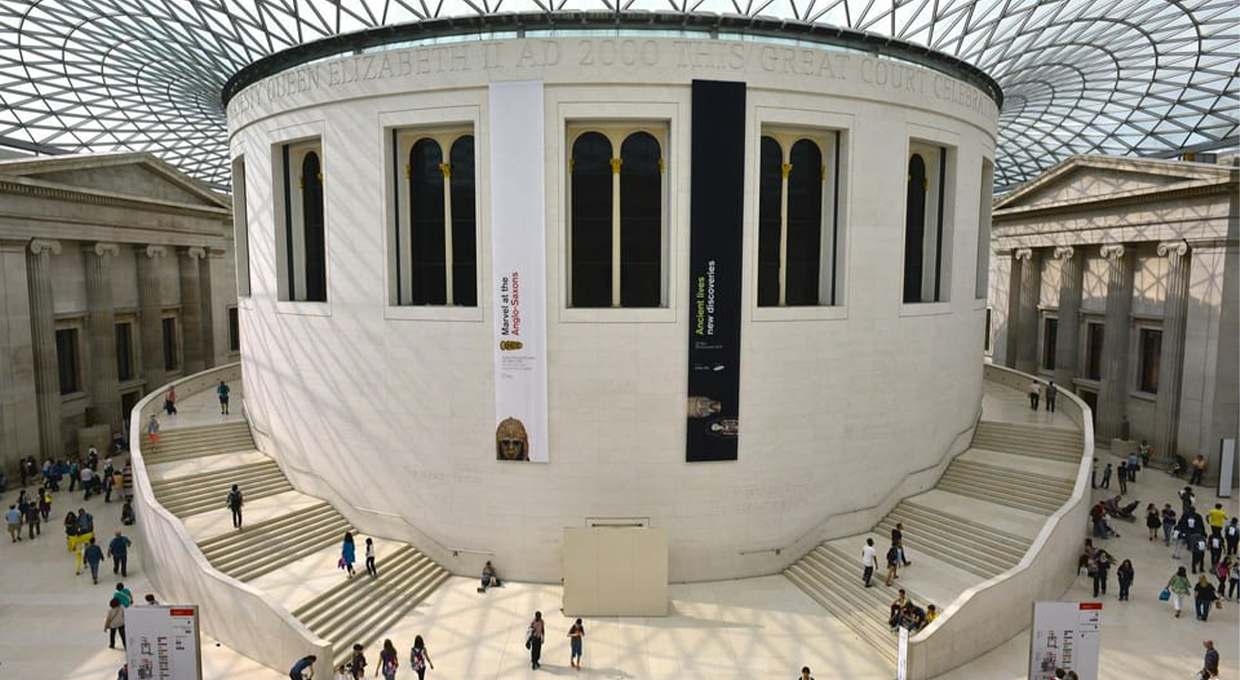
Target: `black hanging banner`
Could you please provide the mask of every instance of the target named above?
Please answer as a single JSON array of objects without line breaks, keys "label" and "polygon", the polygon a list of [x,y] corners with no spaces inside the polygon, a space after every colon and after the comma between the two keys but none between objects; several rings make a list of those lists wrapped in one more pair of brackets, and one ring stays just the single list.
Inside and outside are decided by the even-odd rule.
[{"label": "black hanging banner", "polygon": [[736,460],[738,456],[742,241],[745,116],[746,84],[739,82],[693,80],[692,87],[691,190],[690,201],[690,312],[688,366],[688,404],[686,457],[688,462]]}]

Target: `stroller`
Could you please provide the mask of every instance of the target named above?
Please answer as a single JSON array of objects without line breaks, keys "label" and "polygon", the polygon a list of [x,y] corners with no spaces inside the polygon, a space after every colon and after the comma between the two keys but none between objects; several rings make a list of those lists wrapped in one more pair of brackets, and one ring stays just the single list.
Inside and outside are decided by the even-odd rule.
[{"label": "stroller", "polygon": [[1178,455],[1174,455],[1174,461],[1169,470],[1170,476],[1177,478],[1181,476],[1188,467],[1187,461],[1182,457]]}]

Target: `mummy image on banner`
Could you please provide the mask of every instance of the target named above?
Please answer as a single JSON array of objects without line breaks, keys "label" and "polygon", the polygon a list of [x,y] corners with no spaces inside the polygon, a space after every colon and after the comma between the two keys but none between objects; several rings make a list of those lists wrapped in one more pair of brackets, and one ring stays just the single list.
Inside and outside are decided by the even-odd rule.
[{"label": "mummy image on banner", "polygon": [[492,251],[491,278],[493,301],[493,341],[495,408],[495,454],[498,461],[548,462],[547,376],[546,370],[544,162],[543,139],[543,86],[541,82],[492,83],[489,94],[491,225]]}]

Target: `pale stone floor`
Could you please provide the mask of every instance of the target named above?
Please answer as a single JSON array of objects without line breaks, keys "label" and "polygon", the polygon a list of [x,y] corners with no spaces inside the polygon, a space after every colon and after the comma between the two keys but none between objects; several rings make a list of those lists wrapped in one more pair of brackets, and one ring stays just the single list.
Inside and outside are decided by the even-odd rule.
[{"label": "pale stone floor", "polygon": [[[386,634],[404,651],[417,633],[424,636],[436,668],[427,677],[469,680],[555,676],[643,680],[682,679],[739,680],[795,677],[801,665],[809,664],[819,680],[889,680],[892,675],[870,648],[782,576],[671,586],[673,615],[666,618],[597,618],[586,621],[585,669],[579,673],[568,666],[566,632],[570,622],[559,613],[560,588],[552,585],[512,584],[479,596],[473,578],[453,578]],[[123,660],[122,652],[107,649],[102,625],[113,578],[109,567],[99,586],[92,586],[87,575],[75,578],[56,515],[82,505],[80,494],[58,494],[44,537],[0,546],[0,680],[110,680]],[[1132,602],[1117,603],[1115,582],[1105,601],[1101,680],[1177,680],[1190,677],[1202,659],[1201,639],[1213,637],[1223,656],[1223,678],[1240,679],[1240,610],[1234,602],[1213,613],[1209,623],[1197,622],[1189,612],[1177,621],[1156,595],[1177,565],[1161,542],[1148,543],[1143,525],[1120,523],[1121,537],[1104,545],[1121,559],[1132,559],[1137,570]],[[1027,630],[987,655],[941,677],[952,680],[1015,680],[1025,677]],[[210,680],[274,680],[286,676],[206,640],[204,644],[204,677]],[[1174,493],[1183,483],[1153,470],[1141,473],[1129,497],[1178,506]],[[531,673],[522,640],[526,622],[537,608],[549,619],[543,671]],[[213,395],[183,400],[180,417],[161,419],[166,428],[221,421]],[[1020,412],[1020,402],[987,393],[987,415],[1049,423],[1044,413]],[[119,506],[94,498],[86,505],[103,537],[118,526]],[[150,589],[141,572],[141,546],[137,546],[126,583],[140,599]],[[340,577],[307,573],[291,581],[277,576],[269,585],[291,602],[298,599],[297,579]],[[1082,576],[1063,599],[1092,600],[1089,581]],[[240,415],[239,385],[234,385],[233,420]],[[1200,488],[1199,503],[1213,505],[1214,493]],[[311,559],[325,570],[335,573],[333,559]],[[1226,506],[1231,515],[1240,510],[1234,496]],[[1029,617],[1029,611],[1013,611],[1012,616]],[[397,677],[412,678],[407,670]]]}]

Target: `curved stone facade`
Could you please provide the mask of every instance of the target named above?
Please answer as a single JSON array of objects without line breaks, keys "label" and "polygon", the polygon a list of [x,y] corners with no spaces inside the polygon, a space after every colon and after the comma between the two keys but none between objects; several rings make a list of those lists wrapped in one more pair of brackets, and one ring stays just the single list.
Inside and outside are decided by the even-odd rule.
[{"label": "curved stone facade", "polygon": [[[988,95],[945,73],[858,52],[753,39],[745,41],[628,35],[617,34],[418,45],[319,61],[270,76],[239,92],[229,104],[231,154],[245,163],[242,267],[251,295],[240,300],[247,415],[272,454],[290,468],[320,476],[355,507],[402,518],[443,545],[489,550],[509,578],[557,581],[562,529],[598,518],[625,518],[668,529],[674,582],[776,572],[797,555],[751,551],[790,545],[832,516],[872,506],[912,472],[937,464],[954,438],[970,427],[980,404],[985,299],[978,299],[978,243],[985,245],[997,109]],[[686,398],[691,398],[688,342],[697,314],[690,268],[694,135],[694,80],[745,82],[739,257],[739,430],[735,461],[686,463]],[[495,320],[502,305],[492,287],[495,183],[513,181],[493,169],[501,119],[521,114],[492,107],[493,83],[541,80],[542,222],[526,233],[543,238],[546,398],[546,464],[497,461]],[[622,140],[639,127],[659,142],[660,274],[649,307],[573,305],[571,144],[589,130]],[[472,132],[474,147],[476,278],[455,277],[457,293],[474,285],[477,306],[407,304],[394,245],[409,197],[402,133],[430,136]],[[762,265],[771,252],[760,237],[763,215],[785,219],[758,195],[779,176],[761,177],[763,138],[822,140],[823,234],[831,265],[819,259],[817,305],[769,304],[758,296]],[[287,268],[298,256],[281,234],[289,215],[282,198],[299,190],[283,178],[283,148],[318,140],[325,233],[326,301],[299,301]],[[928,177],[927,221],[941,208],[943,231],[930,272],[912,285],[931,301],[906,303],[903,258],[911,152],[930,149]],[[713,430],[729,437],[738,424],[730,418]],[[710,417],[712,406],[690,400],[690,410]]]}]

